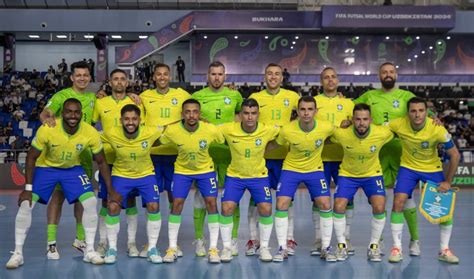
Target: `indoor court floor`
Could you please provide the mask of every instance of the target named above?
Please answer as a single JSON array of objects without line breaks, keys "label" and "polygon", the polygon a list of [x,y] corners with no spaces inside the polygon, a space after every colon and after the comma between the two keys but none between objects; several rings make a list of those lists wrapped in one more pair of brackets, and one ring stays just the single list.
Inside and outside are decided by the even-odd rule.
[{"label": "indoor court floor", "polygon": [[[194,257],[193,234],[192,199],[193,193],[190,194],[183,212],[183,219],[179,236],[179,243],[185,255],[173,264],[152,264],[141,258],[128,258],[126,254],[126,219],[122,213],[118,250],[119,256],[116,264],[99,266],[83,263],[81,254],[71,247],[75,234],[75,224],[72,207],[64,204],[63,215],[58,231],[58,250],[62,258],[57,261],[46,259],[46,206],[38,204],[33,212],[33,222],[24,248],[25,264],[17,270],[8,270],[4,267],[14,247],[14,221],[17,210],[17,192],[5,192],[0,195],[0,278],[46,278],[50,279],[63,278],[136,278],[144,279],[161,278],[288,278],[292,279],[315,278],[347,279],[352,278],[453,278],[457,279],[474,278],[474,190],[462,189],[458,192],[453,233],[450,244],[451,248],[460,259],[460,265],[450,265],[437,260],[439,245],[439,229],[437,225],[432,225],[419,214],[419,220],[422,255],[418,257],[411,257],[406,254],[401,264],[389,264],[385,255],[381,263],[367,262],[366,251],[369,239],[371,211],[364,194],[359,190],[355,199],[355,212],[353,221],[351,241],[357,252],[345,262],[327,263],[322,261],[317,257],[311,257],[309,252],[313,242],[314,236],[309,196],[306,190],[301,189],[297,192],[295,204],[295,237],[298,244],[296,254],[283,263],[261,263],[257,256],[245,257],[245,244],[248,239],[247,210],[249,196],[247,192],[241,202],[241,216],[239,256],[234,258],[230,263],[212,265],[207,263],[207,258]],[[168,245],[167,228],[168,211],[163,209],[162,216],[164,221],[161,230],[158,245],[163,256]],[[143,245],[145,241],[145,216],[144,210],[140,212],[137,240],[137,245]],[[388,217],[384,232],[385,252],[388,253],[392,242]],[[409,234],[405,225],[403,235],[404,251],[408,251]],[[274,229],[270,245],[274,254],[278,250]],[[393,192],[389,189],[387,209],[391,209]],[[161,209],[168,208],[167,199],[162,197]],[[417,191],[415,195],[418,202],[420,195]],[[333,233],[333,246],[336,238]]]}]

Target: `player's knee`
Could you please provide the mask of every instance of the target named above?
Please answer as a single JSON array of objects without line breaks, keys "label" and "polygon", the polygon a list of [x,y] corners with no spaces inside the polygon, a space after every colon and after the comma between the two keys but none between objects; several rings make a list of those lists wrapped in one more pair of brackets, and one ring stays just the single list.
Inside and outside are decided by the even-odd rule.
[{"label": "player's knee", "polygon": [[376,204],[378,205],[373,205],[373,210],[372,208],[373,214],[383,214],[385,212],[385,208],[384,204]]},{"label": "player's knee", "polygon": [[184,200],[182,199],[174,199],[172,206],[172,213],[176,215],[177,213],[177,215],[181,214],[184,204]]},{"label": "player's knee", "polygon": [[155,213],[159,212],[159,203],[153,202],[149,203],[147,203],[146,206],[148,212],[151,213]]},{"label": "player's knee", "polygon": [[205,198],[206,206],[208,213],[212,214],[217,212],[217,203],[216,198]]},{"label": "player's knee", "polygon": [[[329,198],[321,198],[316,201],[316,206],[321,210],[326,211],[331,210],[331,203]],[[344,209],[345,211],[345,208]]]},{"label": "player's knee", "polygon": [[335,213],[344,214],[346,210],[346,208],[347,202],[339,200],[338,202],[337,199],[334,205],[334,211]]},{"label": "player's knee", "polygon": [[394,199],[393,206],[393,211],[398,212],[404,211],[403,210],[404,206],[406,199],[407,198],[403,195],[396,194]]},{"label": "player's knee", "polygon": [[291,200],[290,200],[286,198],[277,198],[277,203],[276,208],[279,210],[288,210]]},{"label": "player's knee", "polygon": [[112,216],[113,214],[114,216],[120,214],[120,212],[121,206],[115,202],[112,202],[108,204],[108,214]]},{"label": "player's knee", "polygon": [[222,205],[222,213],[224,216],[228,216],[233,215],[234,210],[236,205],[231,202],[223,202]]},{"label": "player's knee", "polygon": [[272,212],[272,207],[271,203],[259,203],[258,206],[258,211],[260,216],[265,217],[271,216]]}]

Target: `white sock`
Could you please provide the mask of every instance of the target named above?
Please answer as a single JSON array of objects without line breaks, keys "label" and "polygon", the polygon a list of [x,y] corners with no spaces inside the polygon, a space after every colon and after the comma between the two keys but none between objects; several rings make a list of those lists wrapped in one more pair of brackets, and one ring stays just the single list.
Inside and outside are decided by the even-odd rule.
[{"label": "white sock", "polygon": [[97,204],[97,200],[95,196],[94,197],[90,197],[81,202],[84,209],[82,220],[83,225],[85,233],[86,247],[87,252],[94,251],[94,244],[97,227],[98,223]]},{"label": "white sock", "polygon": [[291,202],[290,206],[288,209],[288,226],[287,239],[290,240],[294,240],[294,211],[293,202]]},{"label": "white sock", "polygon": [[117,250],[117,240],[120,229],[120,222],[119,222],[115,224],[106,224],[107,235],[107,239],[109,244],[109,249],[113,249]]},{"label": "white sock", "polygon": [[391,223],[391,228],[393,240],[393,246],[398,248],[401,249],[402,245],[401,241],[402,237],[403,228],[404,224],[403,223],[399,224],[395,223]]},{"label": "white sock", "polygon": [[371,223],[371,239],[369,244],[376,243],[374,244],[379,244],[379,241],[382,235],[386,220],[385,214],[383,214],[383,218],[381,213],[376,216],[380,218],[378,218],[374,217],[377,215],[373,215]]},{"label": "white sock", "polygon": [[161,227],[161,222],[162,224],[161,217],[160,219],[155,221],[148,219],[147,223],[147,227],[148,245],[148,251],[149,251],[153,248],[155,248],[157,243]]},{"label": "white sock", "polygon": [[[223,247],[226,248],[230,249],[231,248],[232,234],[233,224],[231,221],[229,224],[225,224],[221,222],[218,222],[221,224],[219,224],[221,236],[223,243]],[[232,216],[228,216],[230,217],[223,217],[226,218],[230,218],[230,220],[232,220]]]},{"label": "white sock", "polygon": [[218,213],[214,213],[216,214],[208,214],[208,226],[210,243],[209,247],[212,248],[217,248],[217,244],[219,236],[219,230]]},{"label": "white sock", "polygon": [[313,206],[312,211],[312,218],[314,226],[315,234],[315,241],[321,241],[322,235],[321,237],[320,220],[319,208]]},{"label": "white sock", "polygon": [[31,208],[28,201],[23,201],[20,206],[15,220],[15,252],[22,254],[23,246],[30,227],[31,227],[32,217],[32,210],[37,202],[32,201],[32,205]]},{"label": "white sock", "polygon": [[[98,215],[98,223],[99,239],[99,243],[107,244],[107,232],[106,223],[105,218],[106,220],[106,215],[104,216],[101,214]],[[101,208],[101,213],[102,213],[103,210],[105,210],[105,214],[107,212],[107,208]]]},{"label": "white sock", "polygon": [[253,200],[251,199],[249,202],[248,215],[247,213],[249,227],[250,235],[250,240],[257,240],[258,238],[257,220],[258,216],[258,211],[256,206],[255,205]]},{"label": "white sock", "polygon": [[260,243],[260,247],[264,248],[268,247],[271,234],[273,226],[273,221],[272,216],[266,217],[262,217],[262,215],[259,219],[259,223]]},{"label": "white sock", "polygon": [[169,246],[171,248],[177,248],[177,244],[179,231],[181,222],[168,222],[168,228]]},{"label": "white sock", "polygon": [[287,249],[287,242],[288,222],[288,212],[286,211],[277,211],[275,215],[275,227],[278,244],[283,249]]},{"label": "white sock", "polygon": [[453,225],[446,225],[440,224],[440,251],[442,251],[449,248],[449,243],[452,231]]},{"label": "white sock", "polygon": [[403,210],[411,209],[412,208],[416,208],[416,204],[414,199],[413,196],[411,197],[407,199],[406,199]]},{"label": "white sock", "polygon": [[329,211],[320,211],[320,217],[321,231],[322,239],[321,237],[322,243],[322,248],[324,249],[330,246],[333,228],[333,225],[332,210],[327,210]]},{"label": "white sock", "polygon": [[346,208],[345,217],[346,215],[346,221],[345,232],[344,234],[346,239],[350,239],[350,232],[353,217],[354,213],[354,210],[351,208]]},{"label": "white sock", "polygon": [[346,243],[346,239],[344,233],[346,226],[346,218],[344,214],[334,214],[338,216],[336,217],[334,216],[333,220],[333,224],[337,240],[338,243]]},{"label": "white sock", "polygon": [[135,243],[136,243],[137,226],[138,220],[138,214],[128,214],[128,211],[126,215],[127,224],[127,228],[128,244]]}]

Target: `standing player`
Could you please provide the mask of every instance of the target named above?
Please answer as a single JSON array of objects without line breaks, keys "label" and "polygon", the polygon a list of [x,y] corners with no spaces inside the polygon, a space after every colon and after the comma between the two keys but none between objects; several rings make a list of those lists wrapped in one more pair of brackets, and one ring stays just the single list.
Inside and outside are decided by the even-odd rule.
[{"label": "standing player", "polygon": [[[153,79],[157,89],[149,89],[140,94],[141,99],[145,110],[145,126],[155,128],[159,126],[165,126],[178,121],[181,119],[181,113],[182,103],[191,97],[189,93],[180,88],[170,88],[169,83],[171,78],[169,65],[159,63],[154,66]],[[155,174],[158,185],[160,188],[160,192],[167,191],[168,199],[171,206],[172,198],[171,187],[174,170],[174,162],[176,161],[177,151],[173,145],[162,145],[157,147],[153,147],[151,151],[151,156],[155,170]],[[146,248],[140,254],[141,257],[147,257]],[[177,254],[182,257],[182,252],[180,249]]]},{"label": "standing player", "polygon": [[[201,103],[201,116],[204,120],[216,125],[233,122],[241,107],[242,102],[242,98],[239,92],[228,88],[224,86],[226,76],[225,71],[225,67],[221,62],[217,61],[210,64],[208,68],[208,87],[194,93],[192,97]],[[197,190],[194,199],[194,218],[195,232],[196,256],[205,256],[206,252],[203,239],[203,229],[206,213],[205,202]],[[229,147],[222,144],[214,143],[209,147],[209,152],[214,162],[219,186],[223,186],[225,181],[226,172],[231,160]],[[232,232],[232,253],[234,256],[238,255],[238,231],[240,220],[240,210],[238,206],[234,213],[234,228]]]},{"label": "standing player", "polygon": [[[323,93],[314,97],[318,106],[318,112],[315,119],[322,121],[328,121],[337,127],[347,128],[351,124],[352,112],[355,104],[349,99],[341,97],[337,91],[339,82],[337,73],[333,67],[325,67],[320,74],[320,82],[323,89]],[[343,155],[343,151],[341,145],[329,144],[324,146],[322,153],[322,158],[324,166],[324,171],[326,180],[329,187],[332,179],[337,186],[338,171]],[[321,237],[319,208],[313,206],[313,221],[315,225],[315,243],[311,251],[311,255],[320,255],[321,251]],[[353,214],[353,204],[350,200],[346,210],[346,235],[347,249],[349,254],[353,254],[354,251],[350,242],[350,225]]]},{"label": "standing player", "polygon": [[[59,124],[54,127],[43,126],[39,128],[28,153],[26,167],[26,181],[25,190],[19,195],[19,208],[15,222],[15,251],[5,266],[11,270],[24,264],[23,253],[23,247],[32,219],[32,210],[37,202],[47,203],[57,183],[61,185],[63,192],[69,203],[80,202],[84,207],[82,219],[84,223],[85,236],[87,245],[83,260],[95,264],[101,264],[105,262],[94,250],[94,241],[97,224],[96,200],[91,183],[80,164],[80,155],[87,150],[91,150],[102,174],[106,185],[111,189],[110,172],[105,160],[99,134],[94,128],[86,123],[81,123],[81,118],[83,114],[80,101],[71,98],[66,100],[62,109],[62,119],[58,119]],[[110,194],[112,198],[117,198],[116,193],[112,190]]]},{"label": "standing player", "polygon": [[[408,116],[390,121],[389,126],[392,131],[397,134],[400,139],[402,146],[401,166],[397,178],[394,190],[394,199],[391,217],[391,227],[394,244],[389,258],[389,262],[400,262],[402,259],[402,242],[401,244],[404,217],[402,213],[405,204],[407,200],[412,194],[415,188],[420,181],[425,182],[428,180],[439,183],[438,191],[445,192],[451,188],[451,182],[455,174],[459,161],[460,157],[459,153],[452,140],[451,136],[443,126],[437,126],[427,119],[427,104],[423,99],[416,97],[409,100],[407,106],[408,112]],[[440,224],[440,245],[439,260],[455,264],[459,263],[459,258],[453,254],[449,247],[449,241],[451,236],[453,220],[451,220]],[[446,179],[444,176],[441,162],[438,156],[438,144],[444,144],[446,151],[450,158],[448,170]]]},{"label": "standing player", "polygon": [[156,246],[158,239],[161,226],[161,214],[159,210],[159,189],[154,172],[154,167],[150,157],[151,148],[160,136],[163,131],[157,127],[140,126],[141,119],[140,117],[141,111],[135,104],[127,104],[121,110],[121,126],[114,127],[106,131],[104,135],[105,141],[111,145],[115,153],[116,158],[112,168],[112,179],[115,191],[119,193],[123,199],[121,203],[114,201],[109,201],[108,206],[108,214],[106,218],[107,236],[109,247],[104,259],[106,263],[112,264],[116,262],[117,252],[117,238],[120,227],[120,221],[119,217],[121,208],[127,208],[127,201],[125,198],[134,190],[138,191],[146,204],[147,212],[147,234],[148,238],[147,255],[148,261],[155,263],[162,263],[162,259]]},{"label": "standing player", "polygon": [[168,226],[169,247],[163,260],[165,262],[174,262],[177,258],[177,244],[178,234],[181,223],[181,213],[186,199],[193,182],[195,181],[205,201],[208,214],[208,226],[210,237],[210,247],[208,253],[208,258],[210,263],[220,263],[219,252],[217,248],[217,244],[219,232],[218,213],[216,200],[218,193],[216,174],[214,169],[214,165],[208,151],[210,144],[215,142],[223,144],[225,141],[222,135],[214,125],[199,121],[200,117],[200,103],[192,98],[184,102],[182,108],[182,113],[183,121],[179,123],[168,126],[164,134],[160,139],[160,143],[165,144],[171,143],[178,147],[178,157],[175,164],[175,172],[173,178],[172,191],[174,199]]},{"label": "standing player", "polygon": [[[396,66],[390,62],[385,62],[379,68],[379,76],[382,88],[368,91],[355,100],[354,103],[364,103],[370,105],[372,109],[373,124],[380,125],[401,117],[405,117],[407,113],[407,104],[409,100],[416,96],[412,93],[395,87],[397,76]],[[380,153],[380,158],[383,171],[385,185],[393,185],[400,165],[400,159],[402,152],[402,147],[398,138],[394,138],[390,143],[386,144]],[[410,255],[415,256],[419,256],[421,252],[419,242],[417,219],[416,205],[413,199],[408,199],[405,204],[404,215],[408,225],[411,237],[409,248]]]},{"label": "standing player", "polygon": [[379,241],[382,234],[386,219],[385,208],[385,196],[384,181],[382,175],[382,170],[379,159],[379,153],[382,147],[392,139],[393,135],[387,127],[373,125],[371,117],[371,108],[365,104],[358,104],[354,106],[353,115],[353,127],[346,129],[337,129],[330,141],[342,146],[344,154],[340,168],[338,182],[335,194],[334,217],[334,226],[338,244],[336,255],[338,261],[343,261],[347,259],[347,255],[346,240],[344,232],[346,228],[346,221],[345,212],[348,201],[352,200],[359,187],[363,189],[372,207],[371,235],[367,254],[370,261],[378,262],[381,261],[381,255],[379,247]]},{"label": "standing player", "polygon": [[292,199],[300,183],[305,183],[309,191],[314,206],[320,209],[320,218],[322,238],[322,247],[321,258],[327,261],[336,261],[336,258],[330,253],[330,246],[333,224],[331,204],[330,190],[324,176],[324,169],[321,155],[326,138],[332,135],[335,129],[331,122],[315,120],[315,114],[317,113],[316,102],[314,98],[310,96],[304,96],[298,102],[298,120],[290,123],[281,128],[280,133],[275,142],[282,146],[290,145],[290,149],[288,154],[285,159],[281,176],[276,193],[277,199],[277,203],[275,217],[275,225],[278,242],[280,247],[278,253],[273,257],[273,261],[280,262],[288,258],[287,244],[288,222],[288,210]]},{"label": "standing player", "polygon": [[[299,97],[297,93],[293,91],[281,88],[283,77],[283,71],[280,65],[271,63],[265,69],[265,77],[266,89],[256,93],[251,94],[249,98],[255,99],[258,103],[260,107],[259,121],[271,126],[275,125],[281,127],[290,123],[293,111],[297,109],[297,106]],[[280,177],[283,163],[289,148],[285,145],[265,153],[266,165],[268,170],[271,188],[276,190]],[[251,199],[249,205],[248,216],[248,220],[250,232],[250,239],[247,243],[247,247],[246,256],[254,255],[259,246],[259,242],[257,236],[257,209],[253,200]],[[288,211],[288,241],[287,245],[289,254],[294,256],[296,243],[293,236],[294,228],[294,211],[291,202]]]},{"label": "standing player", "polygon": [[[107,131],[117,127],[121,126],[120,116],[120,112],[123,107],[128,104],[134,104],[134,101],[126,95],[126,90],[128,83],[127,73],[120,69],[115,69],[110,74],[109,84],[112,90],[112,95],[97,100],[94,107],[92,118],[92,123],[96,123],[100,121],[102,126],[103,131]],[[129,202],[126,211],[128,230],[128,256],[137,258],[139,253],[136,247],[136,237],[138,213],[135,203],[135,196],[129,198]],[[99,213],[99,240],[97,252],[104,257],[106,250],[107,239],[105,221],[107,214],[107,189],[103,183],[101,176],[100,179],[100,187],[98,197],[102,199],[102,207]],[[115,159],[115,152],[110,144],[104,143],[104,151],[107,163],[111,167]]]},{"label": "standing player", "polygon": [[272,209],[272,197],[269,185],[268,172],[265,166],[264,152],[266,147],[269,142],[275,139],[278,133],[278,129],[273,126],[268,126],[258,122],[259,110],[259,104],[253,99],[246,99],[242,104],[240,115],[242,122],[227,123],[220,127],[221,130],[230,148],[232,161],[229,166],[225,180],[224,193],[222,200],[222,212],[220,220],[220,229],[224,248],[221,254],[221,262],[229,262],[233,259],[231,234],[233,226],[233,220],[232,216],[245,190],[248,189],[253,199],[257,204],[258,212],[260,216],[259,220],[260,242],[260,259],[265,262],[272,261],[272,256],[268,246],[273,224],[271,213]]}]

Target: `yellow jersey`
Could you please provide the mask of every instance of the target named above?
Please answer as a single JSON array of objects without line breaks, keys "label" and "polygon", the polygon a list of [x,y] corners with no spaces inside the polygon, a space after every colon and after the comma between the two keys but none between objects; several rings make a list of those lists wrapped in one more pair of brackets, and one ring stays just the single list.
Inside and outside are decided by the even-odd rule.
[{"label": "yellow jersey", "polygon": [[[169,88],[169,91],[165,94],[161,94],[155,89],[149,89],[140,94],[140,98],[145,109],[145,118],[144,125],[155,128],[159,126],[165,126],[178,121],[181,119],[182,105],[183,102],[191,97],[189,93],[180,88]],[[176,155],[177,151],[175,147],[171,145],[163,145],[152,148],[151,154],[156,155]]]},{"label": "yellow jersey", "polygon": [[315,126],[312,131],[306,132],[300,128],[299,120],[295,120],[281,129],[276,141],[279,145],[289,145],[289,151],[283,163],[283,170],[296,171],[294,172],[306,173],[318,171],[324,171],[321,155],[324,147],[324,143],[327,138],[334,134],[335,128],[330,122],[324,121],[315,121]]},{"label": "yellow jersey", "polygon": [[99,133],[94,127],[82,121],[78,124],[79,126],[78,130],[72,135],[66,133],[63,127],[63,120],[58,118],[56,127],[51,127],[44,125],[39,128],[32,142],[33,147],[42,152],[36,163],[36,166],[41,167],[69,168],[80,165],[80,154],[84,151],[90,148],[93,154],[99,153],[103,148]]},{"label": "yellow jersey", "polygon": [[[318,111],[315,117],[317,120],[328,121],[334,125],[335,127],[339,127],[343,120],[351,120],[353,112],[354,104],[352,100],[338,96],[333,97],[329,97],[323,94],[321,94],[314,97],[316,101]],[[342,161],[343,151],[340,145],[334,144],[330,144],[323,147],[322,158],[323,162],[338,162]]]},{"label": "yellow jersey", "polygon": [[243,130],[240,122],[233,122],[224,124],[218,127],[223,134],[226,141],[229,146],[231,154],[231,162],[227,170],[227,175],[232,177],[243,178],[259,178],[268,176],[268,171],[265,165],[264,153],[266,146],[269,142],[277,137],[279,130],[277,126],[266,125],[262,123],[257,123],[257,128],[253,133],[248,133]]},{"label": "yellow jersey", "polygon": [[333,136],[330,138],[332,142],[340,144],[342,146],[344,154],[339,171],[339,176],[353,177],[360,178],[365,177],[382,176],[382,170],[379,158],[379,153],[383,145],[390,141],[394,136],[388,127],[371,124],[369,134],[364,138],[360,138],[357,136],[353,126],[345,129],[340,128],[336,129]]},{"label": "yellow jersey", "polygon": [[[292,111],[297,109],[298,101],[300,97],[296,92],[286,89],[280,88],[279,92],[274,95],[265,90],[252,94],[248,97],[254,99],[258,102],[260,115],[259,116],[259,122],[268,125],[276,125],[280,127],[290,123],[292,114]],[[283,146],[265,153],[265,159],[284,159],[288,151],[288,146]]]},{"label": "yellow jersey", "polygon": [[105,140],[111,145],[114,150],[116,157],[112,170],[112,175],[128,178],[142,178],[154,174],[154,167],[150,156],[151,148],[154,143],[162,135],[162,129],[155,127],[139,126],[138,136],[133,139],[126,138],[123,127],[115,127],[106,131],[104,135]]},{"label": "yellow jersey", "polygon": [[437,126],[431,122],[433,121],[427,118],[425,125],[421,130],[417,131],[413,130],[408,116],[389,121],[388,127],[398,136],[401,141],[402,147],[401,166],[417,171],[424,172],[434,172],[443,171],[442,164],[438,155],[437,145],[441,143],[446,143],[451,140],[451,136],[443,126]]},{"label": "yellow jersey", "polygon": [[[105,130],[115,127],[121,126],[121,110],[125,105],[132,104],[136,104],[126,95],[124,99],[120,100],[115,99],[113,96],[108,96],[101,99],[96,100],[92,117],[92,123],[96,123],[100,121],[102,126],[102,129]],[[104,153],[108,164],[113,164],[115,157],[113,149],[111,145],[105,142],[104,143]],[[143,119],[144,112],[143,108],[140,104],[141,117]],[[104,140],[103,135],[101,140]]]},{"label": "yellow jersey", "polygon": [[193,132],[188,131],[181,122],[168,126],[160,139],[161,144],[174,144],[178,150],[178,156],[175,165],[175,173],[187,175],[193,175],[206,173],[214,171],[214,164],[209,154],[208,150],[211,143],[218,143],[223,144],[225,140],[222,134],[217,127],[212,124],[203,122],[199,122],[199,127]]}]

